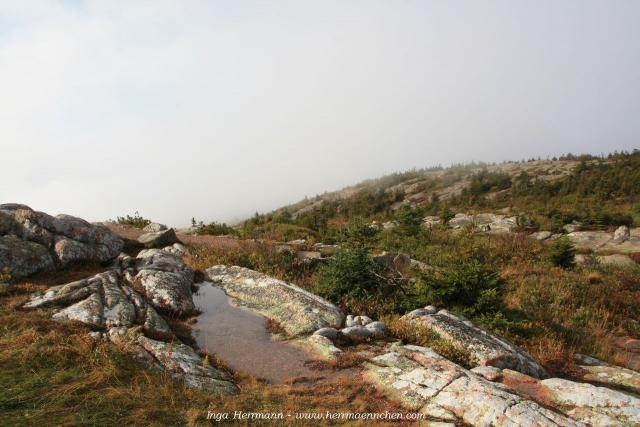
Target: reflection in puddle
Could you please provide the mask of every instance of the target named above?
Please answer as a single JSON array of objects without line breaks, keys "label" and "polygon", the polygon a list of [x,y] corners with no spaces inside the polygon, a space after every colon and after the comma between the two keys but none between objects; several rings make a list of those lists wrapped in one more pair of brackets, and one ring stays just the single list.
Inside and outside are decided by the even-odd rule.
[{"label": "reflection in puddle", "polygon": [[198,309],[202,312],[197,318],[197,322],[193,327],[193,334],[200,348],[218,356],[232,369],[244,371],[273,383],[280,383],[287,379],[302,376],[313,377],[318,375],[310,369],[304,363],[312,358],[304,351],[274,340],[266,329],[266,319],[245,309],[233,306],[222,288],[203,281],[194,297],[194,301]]}]

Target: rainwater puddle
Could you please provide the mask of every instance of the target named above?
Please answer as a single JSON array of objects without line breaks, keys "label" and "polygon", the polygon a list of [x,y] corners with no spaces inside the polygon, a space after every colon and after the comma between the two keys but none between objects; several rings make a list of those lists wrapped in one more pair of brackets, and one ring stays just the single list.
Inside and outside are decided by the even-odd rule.
[{"label": "rainwater puddle", "polygon": [[272,384],[281,383],[287,379],[301,376],[310,377],[317,377],[318,373],[304,364],[313,358],[302,350],[272,339],[271,335],[266,329],[266,319],[245,309],[231,305],[230,300],[223,289],[208,282],[200,283],[198,292],[193,295],[195,305],[202,312],[193,326],[193,334],[200,348],[218,356],[232,369],[247,372]]}]

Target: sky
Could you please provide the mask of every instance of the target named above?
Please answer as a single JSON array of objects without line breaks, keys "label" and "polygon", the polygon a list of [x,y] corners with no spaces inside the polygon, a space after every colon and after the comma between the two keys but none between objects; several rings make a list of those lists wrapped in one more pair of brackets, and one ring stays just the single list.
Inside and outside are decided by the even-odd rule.
[{"label": "sky", "polygon": [[192,217],[205,221],[232,222],[328,191],[393,172],[422,167],[472,161],[502,161],[567,153],[600,153],[640,147],[640,0],[539,0],[469,1],[447,0],[275,0],[271,1],[121,0],[0,0],[0,202],[19,202],[52,214],[67,213],[96,222],[139,211],[143,216],[175,226],[186,226]]}]

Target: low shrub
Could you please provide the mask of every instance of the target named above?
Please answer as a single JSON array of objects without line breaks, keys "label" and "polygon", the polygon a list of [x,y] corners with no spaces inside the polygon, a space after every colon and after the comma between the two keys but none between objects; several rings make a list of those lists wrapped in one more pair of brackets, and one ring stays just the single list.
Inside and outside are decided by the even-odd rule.
[{"label": "low shrub", "polygon": [[420,274],[416,289],[417,293],[423,296],[426,302],[440,306],[444,306],[465,316],[472,317],[484,314],[496,312],[503,308],[502,296],[504,281],[495,271],[491,270],[478,260],[472,259],[449,264],[448,268],[443,268],[430,272]]},{"label": "low shrub", "polygon": [[124,217],[117,217],[117,222],[118,224],[132,227],[142,229],[151,223],[152,221],[141,216],[137,210],[133,215],[127,215]]},{"label": "low shrub", "polygon": [[576,251],[575,247],[568,238],[564,237],[556,240],[549,247],[549,251],[547,254],[547,260],[556,266],[564,268],[572,268],[575,264],[575,255]]},{"label": "low shrub", "polygon": [[366,298],[378,293],[383,285],[383,266],[373,260],[365,246],[361,245],[348,245],[343,247],[324,265],[319,270],[319,279],[318,288],[322,296],[338,303],[349,297]]},{"label": "low shrub", "polygon": [[213,222],[206,224],[202,221],[196,221],[195,218],[191,218],[192,226],[195,230],[195,234],[200,235],[234,235],[238,233],[234,228],[229,226],[225,223],[219,223]]}]

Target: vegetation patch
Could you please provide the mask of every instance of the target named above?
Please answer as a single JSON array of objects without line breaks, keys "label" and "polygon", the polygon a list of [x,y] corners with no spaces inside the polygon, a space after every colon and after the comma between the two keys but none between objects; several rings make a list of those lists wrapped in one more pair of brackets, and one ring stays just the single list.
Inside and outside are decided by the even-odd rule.
[{"label": "vegetation patch", "polygon": [[123,217],[117,216],[117,223],[121,225],[128,226],[140,229],[144,229],[147,225],[151,224],[152,221],[141,216],[137,210],[132,216],[128,214]]}]

